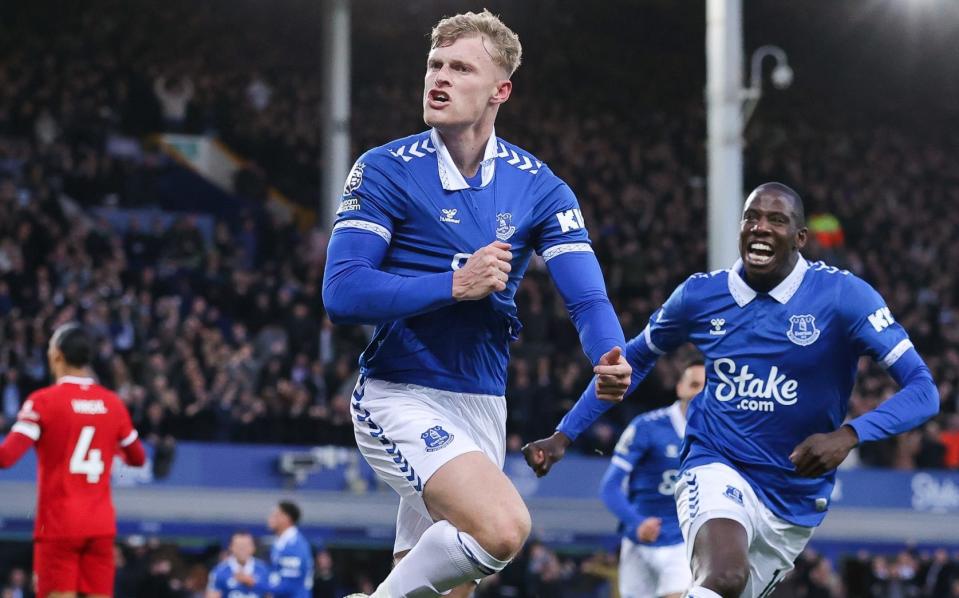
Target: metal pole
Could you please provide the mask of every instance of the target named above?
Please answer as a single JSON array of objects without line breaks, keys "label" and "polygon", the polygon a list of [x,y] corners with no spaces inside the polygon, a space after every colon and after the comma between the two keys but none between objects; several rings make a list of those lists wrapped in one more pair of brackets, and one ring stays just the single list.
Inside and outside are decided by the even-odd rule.
[{"label": "metal pole", "polygon": [[742,162],[742,72],[743,56],[741,0],[707,0],[707,34],[706,47],[707,55],[708,203],[708,260],[710,271],[729,267],[738,257],[738,229],[743,201]]},{"label": "metal pole", "polygon": [[351,51],[350,0],[323,0],[324,34],[324,113],[322,125],[323,143],[323,154],[318,222],[328,230],[332,225],[342,192],[344,182],[351,165],[350,133],[349,128],[350,118]]}]

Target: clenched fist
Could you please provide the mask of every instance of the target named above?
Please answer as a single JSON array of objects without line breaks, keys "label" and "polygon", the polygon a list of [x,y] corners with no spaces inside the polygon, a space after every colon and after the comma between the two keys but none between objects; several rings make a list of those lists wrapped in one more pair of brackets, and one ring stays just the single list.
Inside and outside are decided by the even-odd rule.
[{"label": "clenched fist", "polygon": [[528,465],[532,468],[538,477],[542,477],[546,475],[554,464],[563,458],[566,448],[572,443],[564,433],[556,431],[551,437],[528,443],[521,449]]},{"label": "clenched fist", "polygon": [[598,399],[613,402],[618,402],[622,401],[631,381],[632,368],[623,355],[620,347],[615,347],[601,357],[598,365],[593,368],[596,375],[596,394]]},{"label": "clenched fist", "polygon": [[636,530],[636,539],[639,543],[650,544],[657,540],[661,531],[662,520],[657,517],[650,517],[643,520]]},{"label": "clenched fist", "polygon": [[512,256],[509,244],[498,241],[494,241],[471,255],[464,266],[454,272],[452,292],[453,298],[458,301],[468,301],[482,299],[493,293],[501,291],[506,288],[511,267],[510,263]]},{"label": "clenched fist", "polygon": [[818,477],[837,468],[856,445],[860,442],[857,433],[851,426],[843,425],[836,432],[813,434],[796,447],[789,458],[794,465],[797,474],[802,477]]}]

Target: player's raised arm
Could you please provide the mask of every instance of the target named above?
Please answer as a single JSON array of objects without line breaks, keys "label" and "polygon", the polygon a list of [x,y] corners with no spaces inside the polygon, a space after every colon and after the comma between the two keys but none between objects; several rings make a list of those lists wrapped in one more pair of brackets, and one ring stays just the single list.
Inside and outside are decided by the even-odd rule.
[{"label": "player's raised arm", "polygon": [[[631,368],[630,383],[624,394],[628,395],[643,381],[661,355],[676,348],[686,340],[685,291],[688,281],[676,289],[664,305],[653,314],[646,328],[626,344],[623,356]],[[556,431],[551,437],[531,442],[522,448],[527,462],[540,477],[546,475],[554,464],[563,458],[566,448],[585,430],[616,403],[601,399],[598,393],[599,373],[582,394],[580,398],[558,425]]]},{"label": "player's raised arm", "polygon": [[798,445],[789,457],[800,475],[810,477],[819,476],[838,467],[854,446],[862,442],[879,440],[911,430],[938,413],[940,406],[938,389],[928,368],[914,347],[905,330],[893,317],[881,296],[868,284],[855,276],[847,275],[839,302],[843,319],[849,335],[861,355],[868,355],[885,367],[902,389],[876,408],[850,421],[832,433],[814,434]]}]

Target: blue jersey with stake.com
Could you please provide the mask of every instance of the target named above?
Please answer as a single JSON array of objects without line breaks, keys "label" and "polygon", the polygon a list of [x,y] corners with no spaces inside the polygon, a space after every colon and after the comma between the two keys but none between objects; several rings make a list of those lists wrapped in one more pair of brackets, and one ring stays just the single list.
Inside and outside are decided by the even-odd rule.
[{"label": "blue jersey with stake.com", "polygon": [[[882,297],[869,285],[850,273],[819,263],[810,264],[801,258],[792,273],[770,293],[757,293],[741,278],[741,263],[729,270],[691,276],[652,317],[646,331],[627,345],[627,354],[634,363],[644,353],[666,353],[691,340],[705,355],[707,381],[705,391],[689,406],[683,469],[713,462],[725,462],[739,471],[775,514],[794,524],[810,526],[821,522],[829,503],[836,472],[813,478],[798,477],[788,455],[810,435],[834,431],[844,422],[860,356],[867,355],[891,370],[907,355],[910,363],[921,363],[904,329],[893,318]],[[871,440],[872,433],[866,419],[852,424],[862,440]]]}]

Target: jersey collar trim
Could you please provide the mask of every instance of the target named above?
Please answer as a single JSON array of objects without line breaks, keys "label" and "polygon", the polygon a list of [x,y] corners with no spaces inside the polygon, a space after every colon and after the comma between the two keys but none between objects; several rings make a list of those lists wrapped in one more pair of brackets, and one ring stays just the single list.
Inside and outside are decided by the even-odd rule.
[{"label": "jersey collar trim", "polygon": [[[455,191],[469,189],[469,185],[454,163],[448,149],[438,132],[435,128],[430,131],[430,138],[437,151],[437,163],[439,178],[444,189],[448,191]],[[485,187],[492,181],[495,171],[496,160],[498,152],[496,145],[495,128],[488,139],[483,159],[480,165],[481,175],[481,186]]]},{"label": "jersey collar trim", "polygon": [[288,544],[293,541],[298,532],[297,526],[292,526],[283,532],[277,539],[275,545],[278,549],[282,549]]},{"label": "jersey collar trim", "polygon": [[70,375],[61,377],[57,380],[57,384],[74,384],[82,386],[89,386],[94,384],[94,379],[89,377],[69,376]]},{"label": "jersey collar trim", "polygon": [[680,409],[680,403],[677,401],[672,404],[668,409],[668,415],[672,425],[677,434],[681,439],[685,437],[686,420]]},{"label": "jersey collar trim", "polygon": [[248,575],[253,575],[255,571],[255,563],[252,557],[247,560],[246,564],[241,566],[235,557],[231,556],[228,560],[228,566],[233,573],[240,571]]},{"label": "jersey collar trim", "polygon": [[[782,282],[769,292],[769,295],[781,304],[787,303],[798,290],[806,272],[809,268],[808,262],[800,255],[793,270]],[[744,281],[739,273],[744,266],[740,258],[728,272],[728,289],[739,307],[743,307],[750,303],[757,296],[757,292]]]}]

